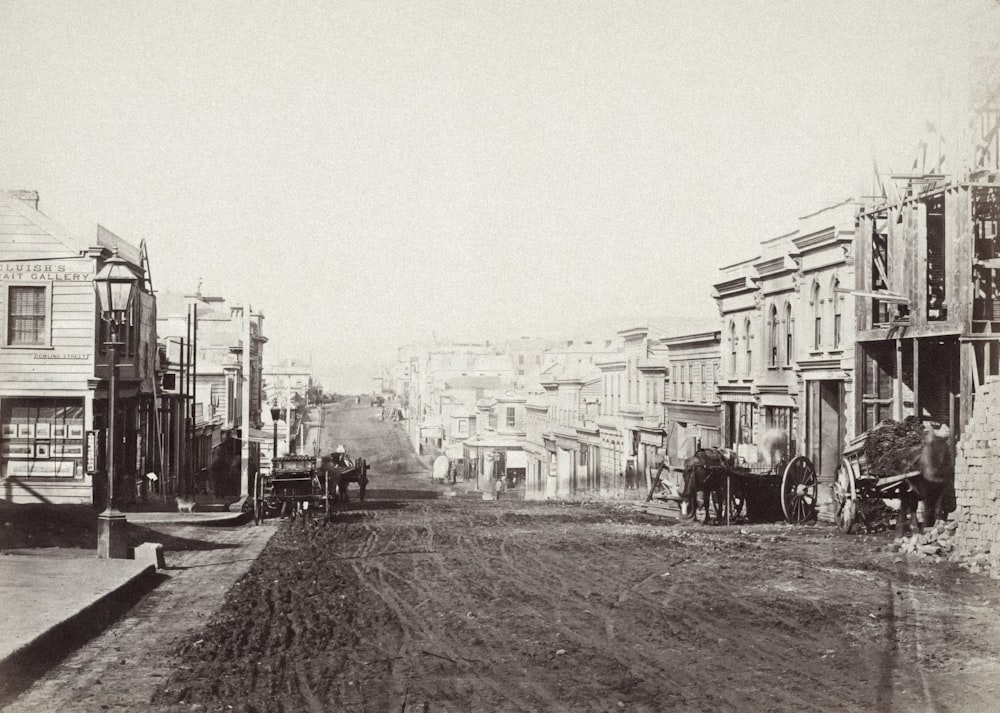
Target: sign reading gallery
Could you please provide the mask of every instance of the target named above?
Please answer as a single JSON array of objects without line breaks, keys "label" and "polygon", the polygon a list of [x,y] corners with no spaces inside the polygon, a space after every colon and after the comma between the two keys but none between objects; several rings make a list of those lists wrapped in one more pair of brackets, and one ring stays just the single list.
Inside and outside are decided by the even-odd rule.
[{"label": "sign reading gallery", "polygon": [[35,281],[70,281],[77,282],[90,281],[93,277],[94,262],[81,260],[20,260],[0,262],[0,281],[20,281],[24,282]]}]

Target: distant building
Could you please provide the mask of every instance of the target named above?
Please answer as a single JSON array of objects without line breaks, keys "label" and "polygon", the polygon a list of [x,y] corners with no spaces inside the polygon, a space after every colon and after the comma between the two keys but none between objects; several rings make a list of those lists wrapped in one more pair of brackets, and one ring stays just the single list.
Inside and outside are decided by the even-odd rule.
[{"label": "distant building", "polygon": [[257,472],[262,443],[271,441],[261,430],[263,346],[267,341],[263,334],[263,314],[257,313],[245,314],[243,306],[232,304],[223,297],[203,295],[199,292],[180,296],[166,291],[159,296],[162,307],[157,324],[163,362],[164,384],[161,417],[166,443],[162,483],[168,493],[205,493],[217,496],[239,496],[246,493]]},{"label": "distant building", "polygon": [[667,414],[666,454],[671,474],[679,484],[685,459],[693,455],[698,448],[719,447],[722,443],[721,415],[717,387],[719,378],[721,353],[720,349],[721,331],[711,331],[663,338],[660,343],[668,349],[669,378],[663,400]]},{"label": "distant building", "polygon": [[668,363],[666,352],[659,343],[662,333],[649,327],[642,326],[619,330],[618,337],[619,351],[596,364],[602,373],[600,411],[596,421],[600,439],[601,470],[607,474],[611,490],[624,494],[628,491],[639,491],[649,487],[651,477],[665,456],[666,419],[662,403]]}]

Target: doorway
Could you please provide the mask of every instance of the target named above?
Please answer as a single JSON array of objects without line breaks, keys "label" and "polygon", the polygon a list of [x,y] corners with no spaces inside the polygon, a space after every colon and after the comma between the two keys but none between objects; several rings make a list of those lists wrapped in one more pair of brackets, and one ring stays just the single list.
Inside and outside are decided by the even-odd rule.
[{"label": "doorway", "polygon": [[842,452],[845,433],[844,402],[844,383],[839,380],[818,380],[806,382],[807,395],[806,424],[808,442],[807,447],[808,456],[815,466],[819,483],[818,501],[817,506],[821,508],[829,505],[829,496],[830,488],[823,485],[835,482]]}]

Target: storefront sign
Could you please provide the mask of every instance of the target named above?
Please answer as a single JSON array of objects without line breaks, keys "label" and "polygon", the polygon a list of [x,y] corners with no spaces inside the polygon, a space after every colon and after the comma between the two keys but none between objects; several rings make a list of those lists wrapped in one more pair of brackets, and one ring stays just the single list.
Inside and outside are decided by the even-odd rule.
[{"label": "storefront sign", "polygon": [[53,261],[13,261],[0,264],[0,281],[17,281],[24,282],[35,281],[62,281],[83,282],[90,281],[93,277],[94,264],[92,262],[74,261],[57,262]]}]

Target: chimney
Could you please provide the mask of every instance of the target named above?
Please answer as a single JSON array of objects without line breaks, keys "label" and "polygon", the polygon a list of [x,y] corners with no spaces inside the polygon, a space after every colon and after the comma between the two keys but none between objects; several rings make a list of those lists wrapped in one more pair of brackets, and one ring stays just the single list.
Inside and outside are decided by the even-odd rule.
[{"label": "chimney", "polygon": [[27,204],[35,210],[38,210],[39,200],[39,195],[38,191],[32,190],[14,190],[9,193],[14,197]]}]

